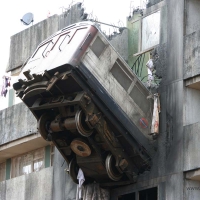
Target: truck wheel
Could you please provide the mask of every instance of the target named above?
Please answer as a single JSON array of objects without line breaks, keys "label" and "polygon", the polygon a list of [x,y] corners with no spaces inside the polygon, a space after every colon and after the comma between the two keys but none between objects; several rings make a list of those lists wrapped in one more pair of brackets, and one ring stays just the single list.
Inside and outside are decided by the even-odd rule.
[{"label": "truck wheel", "polygon": [[108,155],[105,162],[107,173],[110,179],[114,181],[118,181],[122,178],[122,174],[119,172],[115,166],[116,162],[114,156],[112,154],[108,154]]}]

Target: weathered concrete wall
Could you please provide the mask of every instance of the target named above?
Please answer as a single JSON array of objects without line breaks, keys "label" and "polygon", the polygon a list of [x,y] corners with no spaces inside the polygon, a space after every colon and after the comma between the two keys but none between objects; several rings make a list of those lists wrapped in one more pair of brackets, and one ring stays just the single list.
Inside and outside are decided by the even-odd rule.
[{"label": "weathered concrete wall", "polygon": [[184,34],[188,35],[200,29],[199,17],[200,15],[200,4],[199,0],[188,0],[184,1],[186,2],[185,6],[186,10],[185,8],[186,13],[185,18],[185,29],[186,33]]},{"label": "weathered concrete wall", "polygon": [[[155,64],[158,75],[162,76],[162,81],[158,91],[159,91],[161,104],[160,123],[160,133],[157,140],[157,151],[152,161],[153,164],[150,172],[138,177],[138,182],[130,187],[125,187],[122,189],[125,194],[132,187],[132,192],[145,189],[156,186],[158,186],[158,199],[183,199],[184,195],[184,154],[186,150],[184,152],[184,123],[183,119],[185,98],[185,89],[183,83],[183,53],[184,47],[183,43],[184,39],[184,5],[184,0],[177,1],[171,0],[167,0],[161,10],[161,30],[160,43],[156,50],[159,57]],[[117,192],[118,194],[122,194],[122,190],[115,190],[112,192]]]},{"label": "weathered concrete wall", "polygon": [[11,37],[10,48],[10,53],[8,66],[6,70],[6,71],[10,71],[23,65],[24,63],[31,55],[35,50],[38,44],[48,37],[49,36],[58,30],[58,15],[55,15],[39,23],[34,25],[27,29],[21,32],[16,34]]},{"label": "weathered concrete wall", "polygon": [[189,180],[185,180],[184,189],[185,193],[184,194],[184,198],[182,199],[189,200],[198,200],[200,196],[200,182],[198,181]]},{"label": "weathered concrete wall", "polygon": [[158,144],[157,157],[154,158],[154,165],[158,166],[157,171],[154,166],[152,170],[153,174],[152,176],[159,176],[171,174],[179,173],[183,171],[183,113],[183,98],[184,94],[183,85],[183,37],[184,26],[183,24],[184,18],[184,0],[178,1],[169,0],[165,2],[165,9],[163,6],[163,12],[167,13],[167,21],[165,15],[164,22],[168,23],[164,25],[161,17],[161,26],[164,26],[167,36],[168,37],[161,37],[160,46],[157,48],[160,61],[158,61],[156,68],[158,74],[163,77],[159,90],[161,101],[160,126],[160,134],[157,142]]},{"label": "weathered concrete wall", "polygon": [[6,198],[6,181],[2,181],[1,183],[0,181],[0,198],[1,200],[5,200]]},{"label": "weathered concrete wall", "polygon": [[58,151],[59,150],[55,149],[54,161],[53,166],[54,166],[53,173],[53,191],[52,196],[53,200],[59,199],[60,200],[69,200],[76,199],[76,194],[77,186],[71,179],[69,175],[65,173],[64,169],[68,168],[68,166],[64,159]]},{"label": "weathered concrete wall", "polygon": [[200,35],[200,30],[197,31],[185,36],[185,40],[184,45],[185,45],[184,58],[184,79],[190,78],[200,74],[200,39],[199,41]]},{"label": "weathered concrete wall", "polygon": [[165,1],[162,1],[162,5],[161,2],[159,5],[161,6],[160,10],[161,12],[160,16],[161,20],[160,33],[160,45],[165,44],[167,42],[168,26],[168,13],[167,4],[166,6]]},{"label": "weathered concrete wall", "polygon": [[164,0],[149,0],[146,6],[148,8],[154,5],[159,3],[160,2]]},{"label": "weathered concrete wall", "polygon": [[5,200],[10,199],[19,200],[17,199],[25,200],[25,181],[26,183],[25,178],[26,180],[25,176],[22,176],[6,181],[6,198]]},{"label": "weathered concrete wall", "polygon": [[200,103],[200,91],[195,89],[185,87],[184,104],[184,113],[183,117],[184,121],[184,125],[187,125],[196,123],[200,121],[199,114],[200,106],[199,101]]},{"label": "weathered concrete wall", "polygon": [[[199,187],[199,182],[195,181],[184,180],[184,171],[195,169],[200,167],[198,146],[199,136],[199,101],[200,91],[184,87],[183,79],[195,75],[199,72],[198,66],[199,60],[198,50],[199,42],[199,35],[198,26],[193,26],[192,23],[196,23],[192,18],[186,21],[186,28],[184,22],[184,8],[189,9],[184,6],[184,1],[178,1],[178,2],[170,0],[171,1],[166,1],[167,9],[167,25],[163,26],[167,28],[167,38],[163,37],[160,38],[160,45],[156,48],[159,58],[155,64],[158,75],[162,76],[161,86],[159,89],[161,96],[161,124],[160,128],[161,130],[158,142],[158,151],[157,158],[154,158],[158,166],[166,169],[160,170],[159,176],[166,175],[165,188],[165,192],[166,196],[162,199],[190,199],[194,200],[199,199],[199,190],[192,191],[187,189],[187,187]],[[188,68],[186,68],[186,58],[183,63],[183,56],[187,57]],[[184,30],[191,35],[184,36]],[[190,1],[192,3],[200,3],[196,1]],[[191,26],[187,28],[187,22]],[[199,10],[198,5],[195,10]],[[155,167],[154,166],[151,172],[152,173]],[[160,21],[162,23],[163,16]],[[155,170],[154,176],[157,172]],[[197,31],[193,33],[189,32]]]},{"label": "weathered concrete wall", "polygon": [[[190,88],[185,87],[184,94],[184,116],[183,114],[184,123],[184,171],[187,171],[200,168],[199,156],[199,145],[200,135],[199,137],[200,123],[199,112],[200,91]],[[200,45],[199,41],[200,35],[200,25],[199,21],[200,11],[199,13],[200,7],[200,2],[196,0],[186,0],[185,25],[184,50],[184,79],[188,79],[196,76],[200,74]],[[200,185],[198,181],[185,180],[185,199],[190,199],[194,200],[199,199],[200,192],[199,187]],[[198,189],[186,189],[189,187],[195,187]]]},{"label": "weathered concrete wall", "polygon": [[200,36],[200,25],[199,21],[200,13],[200,1],[196,0],[186,0],[185,25],[185,39],[184,46],[185,44],[184,61],[184,79],[186,79],[200,74],[200,53],[199,48],[200,50],[200,44],[199,40]]},{"label": "weathered concrete wall", "polygon": [[110,42],[116,50],[122,57],[127,63],[128,61],[128,29],[126,29],[122,31],[122,33],[117,35],[110,40]]},{"label": "weathered concrete wall", "polygon": [[[158,146],[157,149],[157,153],[153,159],[153,165],[148,178],[166,176],[165,186],[163,184],[161,192],[165,193],[165,197],[159,195],[159,199],[183,199],[183,156],[184,158],[183,149],[183,99],[184,94],[183,81],[183,39],[184,27],[183,23],[184,17],[184,0],[178,1],[169,0],[165,2],[166,5],[162,8],[161,17],[164,16],[161,20],[161,30],[160,45],[156,48],[159,58],[155,64],[158,75],[162,77],[162,81],[159,90],[161,103],[160,124],[160,134],[157,141]],[[158,186],[159,192],[160,194],[160,190]]]},{"label": "weathered concrete wall", "polygon": [[199,148],[200,134],[200,122],[197,123],[185,126],[184,129],[184,171],[200,168],[200,158],[199,160],[200,154]]},{"label": "weathered concrete wall", "polygon": [[25,176],[26,180],[25,181],[25,199],[33,200],[38,199],[44,199],[51,200],[52,198],[52,192],[53,180],[52,182],[53,176],[53,167],[49,167],[42,170],[41,171],[29,174],[29,176]]},{"label": "weathered concrete wall", "polygon": [[82,21],[85,16],[87,16],[86,12],[85,14],[84,12],[84,8],[82,7],[82,3],[78,3],[74,5],[67,11],[67,12],[63,14],[58,16],[58,21],[57,19],[58,26],[58,30],[59,30],[71,24],[76,23]]},{"label": "weathered concrete wall", "polygon": [[29,110],[23,103],[20,103],[6,109],[0,111],[0,145],[23,137],[37,132],[37,124],[36,120],[33,115]]},{"label": "weathered concrete wall", "polygon": [[166,183],[166,195],[165,199],[168,200],[168,199],[171,200],[175,200],[175,199],[179,200],[183,200],[184,198],[183,199],[184,193],[183,195],[184,184],[183,177],[183,173],[179,173],[171,175],[170,174],[167,178]]},{"label": "weathered concrete wall", "polygon": [[53,200],[52,198],[53,168],[54,167],[50,167],[42,170],[41,171],[32,173],[27,175],[23,175],[0,183],[0,199],[3,200],[27,200],[27,199],[31,200],[40,199],[49,200]]},{"label": "weathered concrete wall", "polygon": [[184,17],[184,0],[178,1],[169,0],[165,2],[166,5],[162,8],[163,12],[167,13],[167,20],[164,16],[164,22],[168,22],[166,26],[163,22],[161,17],[161,29],[165,30],[166,36],[160,37],[160,44],[156,50],[158,54],[159,58],[156,64],[157,74],[162,77],[162,81],[159,90],[161,103],[160,124],[160,134],[157,140],[158,147],[157,148],[157,153],[153,159],[153,165],[152,169],[150,173],[150,177],[157,177],[165,175],[179,173],[183,171],[183,105],[184,101],[183,74],[183,45],[184,23],[183,25]]}]

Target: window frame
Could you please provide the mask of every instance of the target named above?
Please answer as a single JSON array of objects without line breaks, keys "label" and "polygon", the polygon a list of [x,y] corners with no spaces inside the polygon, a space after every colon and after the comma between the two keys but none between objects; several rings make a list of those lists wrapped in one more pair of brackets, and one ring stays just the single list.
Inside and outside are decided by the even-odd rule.
[{"label": "window frame", "polygon": [[[23,154],[21,154],[11,158],[11,177],[9,178],[13,178],[24,175],[39,171],[45,168],[45,147],[41,147],[43,148],[39,148],[32,151],[27,152]],[[32,160],[31,158],[30,163],[31,167],[30,172],[26,173],[22,172],[24,171],[23,168],[30,165],[26,165],[26,160],[22,165],[22,161],[18,161],[25,158],[25,156],[29,156],[27,155],[32,155]],[[35,170],[34,166],[34,162],[41,159],[42,159],[43,163],[39,170]],[[41,149],[41,156],[36,156],[35,154],[38,150],[38,153]],[[15,159],[18,159],[16,162]],[[15,168],[16,166],[17,170]],[[29,161],[28,162],[29,164]]]}]

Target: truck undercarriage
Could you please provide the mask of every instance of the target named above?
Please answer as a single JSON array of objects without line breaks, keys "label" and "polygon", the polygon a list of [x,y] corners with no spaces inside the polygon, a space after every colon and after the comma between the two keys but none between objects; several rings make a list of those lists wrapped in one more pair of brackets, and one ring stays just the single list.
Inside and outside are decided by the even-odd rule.
[{"label": "truck undercarriage", "polygon": [[[86,183],[96,181],[105,186],[122,185],[132,183],[136,181],[138,175],[150,169],[151,165],[151,159],[154,150],[149,139],[141,131],[149,126],[146,119],[141,117],[136,113],[138,123],[140,127],[133,122],[109,92],[93,74],[89,69],[84,62],[80,62],[76,65],[66,63],[50,70],[46,70],[42,73],[32,73],[28,68],[23,71],[23,76],[27,79],[21,79],[13,86],[17,94],[32,112],[38,121],[38,130],[45,140],[52,141],[69,165],[68,172],[75,183],[78,183],[77,176],[79,167],[81,168],[86,178]],[[140,86],[145,93],[146,97],[149,92],[142,88],[145,86]],[[120,88],[123,83],[116,85],[116,91]],[[132,99],[137,98],[137,96],[133,96]],[[133,76],[129,71],[126,72]],[[126,101],[122,103],[126,105]]]}]

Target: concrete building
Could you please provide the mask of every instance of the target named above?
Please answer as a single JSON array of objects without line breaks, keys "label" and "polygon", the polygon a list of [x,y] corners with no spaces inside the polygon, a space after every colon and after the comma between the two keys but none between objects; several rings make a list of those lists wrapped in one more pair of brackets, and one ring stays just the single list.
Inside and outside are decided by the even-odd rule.
[{"label": "concrete building", "polygon": [[[200,194],[199,189],[200,184],[198,175],[200,166],[198,159],[199,155],[198,151],[199,133],[199,119],[198,115],[199,101],[199,96],[200,92],[198,88],[199,84],[198,79],[199,75],[198,66],[198,41],[199,23],[197,23],[198,13],[200,4],[199,1],[174,1],[170,0],[166,1],[150,1],[147,5],[147,9],[143,11],[143,16],[136,19],[134,17],[128,21],[129,30],[132,36],[129,40],[132,40],[132,44],[138,44],[138,50],[133,49],[136,55],[146,54],[153,48],[157,55],[157,59],[155,59],[154,63],[157,75],[163,77],[158,90],[160,97],[161,106],[160,121],[160,134],[157,140],[157,152],[153,159],[153,164],[150,173],[145,174],[139,178],[136,184],[113,190],[111,195],[113,199],[117,199],[117,196],[126,194],[123,199],[128,199],[130,194],[135,192],[135,199],[146,199],[141,197],[145,191],[147,196],[155,192],[156,194],[156,188],[153,192],[153,187],[157,188],[157,199],[199,199]],[[156,36],[159,31],[158,40],[152,45],[150,45],[151,41],[146,40],[152,37],[152,34]],[[151,20],[155,14],[160,15],[160,23],[156,20]],[[149,32],[146,28],[144,24],[148,24]],[[135,40],[133,34],[137,36]],[[147,45],[143,50],[143,45]],[[155,28],[159,25],[159,29]],[[129,49],[133,48],[132,45]]]},{"label": "concrete building", "polygon": [[[156,142],[156,152],[152,160],[151,170],[139,176],[136,183],[131,185],[104,190],[99,188],[97,183],[88,187],[87,199],[91,199],[94,191],[98,191],[99,196],[95,199],[109,199],[144,200],[148,199],[157,200],[166,199],[173,200],[177,199],[194,200],[200,199],[200,162],[198,149],[200,123],[199,116],[200,87],[199,52],[199,37],[200,27],[199,18],[200,2],[196,0],[181,0],[177,1],[169,0],[149,0],[146,9],[142,11],[138,10],[134,11],[132,15],[127,18],[127,28],[120,34],[114,36],[111,41],[113,45],[128,63],[142,81],[147,82],[147,70],[145,65],[152,53],[158,81],[161,81],[157,90],[160,95],[161,108],[160,119],[160,132]],[[0,199],[4,200],[25,199],[50,199],[55,200],[76,199],[76,186],[64,171],[67,166],[59,152],[48,142],[44,141],[37,131],[36,121],[26,106],[21,103],[0,111]],[[79,22],[86,17],[80,3],[76,4],[67,12],[59,16],[55,15],[11,37],[10,55],[9,64],[7,69],[13,76],[17,76],[27,59],[33,52],[39,43],[58,30],[72,23]]]}]

